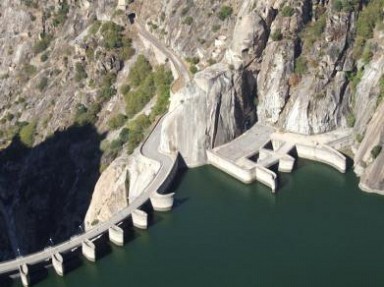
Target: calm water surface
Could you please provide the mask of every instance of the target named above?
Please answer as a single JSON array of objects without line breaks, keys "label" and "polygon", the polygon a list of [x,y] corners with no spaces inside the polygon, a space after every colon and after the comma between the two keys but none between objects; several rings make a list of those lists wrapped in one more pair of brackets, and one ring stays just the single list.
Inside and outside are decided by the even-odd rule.
[{"label": "calm water surface", "polygon": [[172,212],[155,216],[155,224],[146,231],[135,231],[137,237],[123,248],[113,247],[112,252],[94,264],[84,261],[83,265],[63,278],[57,277],[51,269],[49,278],[39,283],[37,287],[48,287],[163,286],[175,287],[184,286],[371,286],[384,286],[384,197],[363,193],[357,187],[358,181],[351,171],[344,175],[324,165],[302,161],[292,174],[282,175],[282,187],[277,195],[273,195],[262,184],[244,185],[210,166],[187,171],[182,175],[179,183],[175,188],[179,204]]}]

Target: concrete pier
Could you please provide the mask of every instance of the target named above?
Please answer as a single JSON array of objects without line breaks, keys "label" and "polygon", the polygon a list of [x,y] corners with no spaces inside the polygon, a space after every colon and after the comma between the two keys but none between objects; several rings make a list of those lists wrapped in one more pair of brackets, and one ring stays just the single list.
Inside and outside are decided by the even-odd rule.
[{"label": "concrete pier", "polygon": [[137,209],[136,210],[132,212],[132,221],[134,226],[141,229],[147,229],[148,225],[148,214],[144,211]]},{"label": "concrete pier", "polygon": [[64,276],[65,273],[64,260],[63,256],[59,253],[54,253],[52,256],[52,264],[54,269],[59,276]]},{"label": "concrete pier", "polygon": [[23,286],[30,286],[31,282],[29,274],[29,270],[28,265],[25,264],[19,267],[20,278]]},{"label": "concrete pier", "polygon": [[44,264],[39,263],[35,265],[24,264],[20,266],[19,267],[19,271],[21,282],[23,286],[31,286],[36,283],[40,281],[47,276],[48,272],[47,271],[44,267]]},{"label": "concrete pier", "polygon": [[174,202],[174,193],[168,194],[161,194],[157,192],[155,192],[150,198],[150,200],[154,210],[157,211],[163,212],[171,210]]},{"label": "concrete pier", "polygon": [[96,260],[96,247],[94,243],[91,240],[87,239],[82,242],[82,253],[86,259],[87,259],[92,262],[95,262]]},{"label": "concrete pier", "polygon": [[112,243],[118,246],[124,246],[124,231],[120,226],[114,225],[111,227],[110,227],[108,231],[109,239]]},{"label": "concrete pier", "polygon": [[54,269],[59,276],[63,276],[74,269],[81,265],[80,256],[79,257],[80,249],[81,248],[75,248],[65,253],[63,253],[57,252],[53,253],[51,259],[52,265]]}]

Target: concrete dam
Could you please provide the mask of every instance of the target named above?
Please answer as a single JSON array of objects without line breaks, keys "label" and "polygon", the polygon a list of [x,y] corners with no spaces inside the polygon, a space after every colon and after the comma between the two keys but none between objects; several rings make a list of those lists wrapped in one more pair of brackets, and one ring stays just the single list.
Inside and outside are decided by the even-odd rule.
[{"label": "concrete dam", "polygon": [[[19,275],[24,286],[29,286],[41,280],[46,274],[46,266],[51,265],[59,276],[63,276],[77,265],[81,254],[89,261],[94,262],[103,255],[107,240],[118,246],[124,245],[127,234],[127,225],[146,230],[148,226],[148,214],[140,208],[149,201],[155,211],[171,211],[174,201],[174,193],[166,193],[178,170],[178,153],[172,154],[164,154],[158,150],[160,144],[162,124],[167,114],[157,122],[149,135],[140,148],[141,154],[160,163],[160,168],[154,179],[146,186],[141,194],[135,198],[131,198],[129,206],[115,214],[109,221],[101,223],[84,233],[74,236],[65,242],[55,246],[48,247],[37,253],[32,254],[9,261],[0,263],[0,276]],[[344,131],[340,134],[328,134],[321,138],[301,138],[287,134],[276,133],[273,128],[259,124],[256,124],[243,135],[229,143],[211,150],[207,150],[208,163],[218,168],[245,183],[250,183],[257,180],[271,188],[274,193],[278,187],[278,175],[269,168],[277,164],[280,172],[291,172],[294,167],[295,161],[294,155],[328,164],[342,172],[346,172],[346,157],[336,150],[350,140],[350,131]],[[137,31],[152,47],[165,55],[171,62],[174,73],[185,83],[191,79],[188,70],[180,59],[152,36],[136,21]]]}]

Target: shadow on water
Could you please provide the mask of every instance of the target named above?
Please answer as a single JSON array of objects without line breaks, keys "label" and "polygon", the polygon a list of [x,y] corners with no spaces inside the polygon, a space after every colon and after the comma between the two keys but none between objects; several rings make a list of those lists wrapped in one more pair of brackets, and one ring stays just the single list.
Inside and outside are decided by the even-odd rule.
[{"label": "shadow on water", "polygon": [[8,287],[12,286],[13,282],[14,281],[10,278],[8,277],[3,276],[5,277],[0,277],[0,286],[4,287]]},{"label": "shadow on water", "polygon": [[[51,244],[57,244],[66,240],[71,236],[78,233],[91,199],[94,187],[100,174],[99,170],[102,153],[99,147],[104,135],[100,135],[92,125],[74,126],[62,131],[57,132],[40,144],[31,148],[25,146],[16,136],[8,147],[0,152],[0,199],[7,208],[12,208],[12,214],[17,243],[22,255],[41,250]],[[0,233],[7,234],[5,230]]]}]

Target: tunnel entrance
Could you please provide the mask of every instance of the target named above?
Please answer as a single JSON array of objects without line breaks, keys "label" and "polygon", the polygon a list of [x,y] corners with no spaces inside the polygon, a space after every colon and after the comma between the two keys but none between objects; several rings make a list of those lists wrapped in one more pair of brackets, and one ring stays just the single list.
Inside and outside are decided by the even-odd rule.
[{"label": "tunnel entrance", "polygon": [[128,12],[128,17],[130,24],[134,24],[135,23],[136,13],[132,12],[130,12],[129,14]]}]

